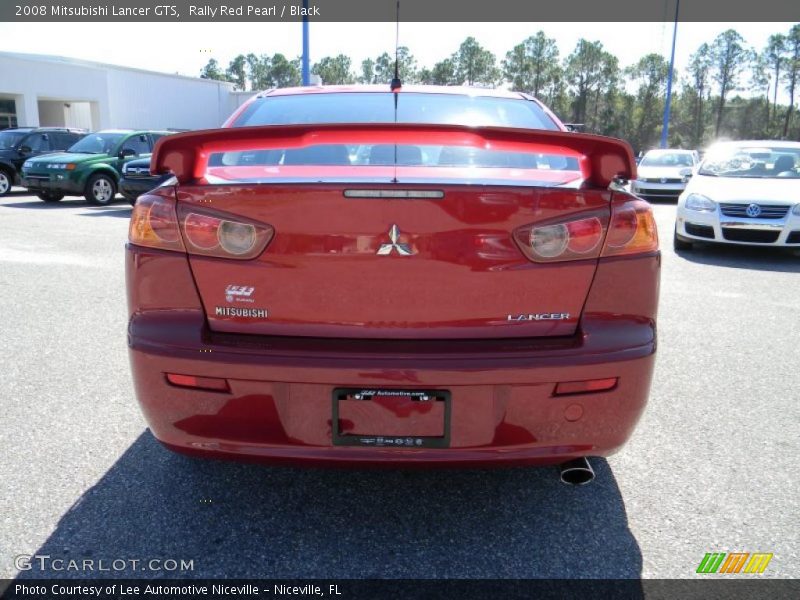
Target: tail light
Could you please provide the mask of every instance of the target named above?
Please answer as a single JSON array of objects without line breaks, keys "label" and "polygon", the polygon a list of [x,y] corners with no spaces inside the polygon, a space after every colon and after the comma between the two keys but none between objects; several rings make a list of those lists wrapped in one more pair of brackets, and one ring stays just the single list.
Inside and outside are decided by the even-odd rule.
[{"label": "tail light", "polygon": [[185,248],[181,238],[175,207],[174,191],[170,188],[158,188],[149,193],[139,197],[132,211],[129,228],[129,241],[137,245],[162,249],[184,252]]},{"label": "tail light", "polygon": [[607,211],[595,211],[589,214],[585,213],[578,218],[573,217],[571,220],[543,225],[527,225],[516,230],[513,235],[519,246],[529,259],[538,262],[549,262],[598,258],[608,220]]},{"label": "tail light", "polygon": [[650,252],[658,250],[658,238],[656,225],[650,205],[642,200],[632,200],[613,208],[611,222],[602,255],[606,256],[625,255]]},{"label": "tail light", "polygon": [[189,205],[181,205],[178,209],[187,249],[190,254],[241,259],[251,259],[261,254],[273,237],[274,231],[272,226],[231,216],[223,213]]},{"label": "tail light", "polygon": [[187,206],[176,207],[172,188],[160,188],[138,198],[132,213],[129,230],[129,242],[138,245],[199,255],[239,259],[251,259],[261,254],[273,237],[274,229],[270,225],[246,220],[215,211]]},{"label": "tail light", "polygon": [[607,214],[597,212],[560,222],[543,225],[526,225],[514,231],[514,238],[525,255],[534,262],[554,262],[572,260],[592,259],[602,256],[612,256],[651,252],[658,249],[658,241],[657,232],[651,209],[644,200],[632,200],[612,208],[610,223]]}]

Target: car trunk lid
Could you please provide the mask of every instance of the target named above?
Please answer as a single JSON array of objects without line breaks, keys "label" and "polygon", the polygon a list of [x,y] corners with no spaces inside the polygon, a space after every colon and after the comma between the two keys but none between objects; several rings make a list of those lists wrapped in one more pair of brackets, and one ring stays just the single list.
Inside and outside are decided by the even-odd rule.
[{"label": "car trunk lid", "polygon": [[598,181],[621,163],[619,147],[604,148],[605,165],[597,162],[596,137],[562,133],[459,128],[452,126],[340,126],[311,131],[298,127],[263,127],[260,132],[230,130],[157,151],[153,159],[154,172],[171,162],[171,169],[183,183],[176,191],[180,215],[211,214],[234,221],[270,224],[274,234],[265,251],[247,260],[189,253],[189,261],[212,331],[268,335],[355,338],[479,338],[568,336],[574,333],[596,269],[597,258],[559,262],[534,262],[525,255],[514,235],[519,228],[595,214],[607,224],[611,192]]}]

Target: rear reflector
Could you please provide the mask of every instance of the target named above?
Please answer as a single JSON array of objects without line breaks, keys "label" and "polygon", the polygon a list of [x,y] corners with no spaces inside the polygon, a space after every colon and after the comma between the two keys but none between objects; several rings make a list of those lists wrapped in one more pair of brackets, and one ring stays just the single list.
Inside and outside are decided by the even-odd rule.
[{"label": "rear reflector", "polygon": [[345,189],[344,196],[350,198],[378,198],[401,199],[440,199],[444,197],[444,192],[440,190],[400,190],[378,189]]},{"label": "rear reflector", "polygon": [[594,380],[563,382],[557,384],[555,390],[555,396],[563,395],[578,394],[602,391],[613,389],[617,384],[618,378],[614,378],[598,379]]},{"label": "rear reflector", "polygon": [[175,386],[200,389],[218,391],[229,391],[230,389],[227,380],[222,378],[198,377],[197,376],[167,373],[166,376],[168,382]]}]

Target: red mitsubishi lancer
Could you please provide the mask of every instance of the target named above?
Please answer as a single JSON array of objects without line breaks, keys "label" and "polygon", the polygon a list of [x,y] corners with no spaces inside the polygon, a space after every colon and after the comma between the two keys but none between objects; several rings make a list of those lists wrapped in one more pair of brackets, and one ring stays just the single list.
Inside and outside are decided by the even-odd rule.
[{"label": "red mitsubishi lancer", "polygon": [[219,129],[163,136],[154,149],[150,170],[173,178],[139,199],[132,213],[126,262],[129,312],[128,343],[137,396],[154,436],[171,449],[194,455],[309,464],[485,466],[519,464],[559,464],[565,481],[586,482],[593,476],[585,457],[610,455],[627,441],[647,402],[654,360],[660,259],[656,229],[649,205],[624,191],[623,182],[636,177],[631,147],[619,140],[571,132],[541,103],[526,94],[494,90],[405,86],[398,90],[375,86],[281,89],[256,95]]}]

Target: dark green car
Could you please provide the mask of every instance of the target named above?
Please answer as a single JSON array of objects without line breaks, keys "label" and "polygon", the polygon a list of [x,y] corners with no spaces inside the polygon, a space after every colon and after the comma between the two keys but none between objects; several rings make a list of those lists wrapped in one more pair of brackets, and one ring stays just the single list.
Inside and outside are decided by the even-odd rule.
[{"label": "dark green car", "polygon": [[23,163],[21,184],[47,203],[61,200],[65,195],[82,196],[91,204],[104,205],[114,201],[117,191],[123,165],[128,161],[150,155],[157,139],[170,133],[162,131],[105,130],[87,135],[64,152],[48,155],[28,160]]}]

